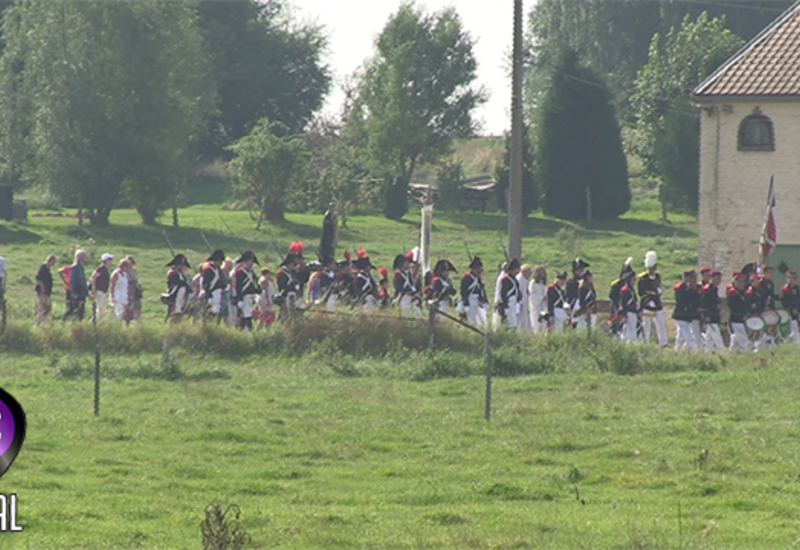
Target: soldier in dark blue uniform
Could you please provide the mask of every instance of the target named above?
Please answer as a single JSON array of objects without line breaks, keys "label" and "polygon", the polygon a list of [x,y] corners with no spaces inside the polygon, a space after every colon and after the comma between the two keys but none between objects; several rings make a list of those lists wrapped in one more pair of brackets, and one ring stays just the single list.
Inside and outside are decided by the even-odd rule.
[{"label": "soldier in dark blue uniform", "polygon": [[725,348],[720,329],[721,317],[721,299],[719,295],[719,287],[722,275],[720,271],[715,270],[709,272],[709,282],[701,287],[701,298],[700,302],[702,321],[705,325],[705,334],[704,338],[705,346],[705,352],[710,353],[714,351],[723,351]]},{"label": "soldier in dark blue uniform", "polygon": [[234,291],[233,302],[237,304],[240,317],[241,317],[237,325],[246,331],[252,330],[252,312],[256,298],[260,294],[260,289],[257,278],[253,270],[253,264],[259,264],[255,254],[249,250],[244,252],[236,263],[237,267],[234,273]]},{"label": "soldier in dark blue uniform", "polygon": [[699,350],[701,342],[700,325],[700,290],[697,285],[697,273],[693,270],[683,272],[683,281],[674,286],[676,304],[672,316],[678,323],[678,327],[675,345],[676,350],[686,347],[693,350]]},{"label": "soldier in dark blue uniform", "polygon": [[179,253],[165,266],[170,268],[167,275],[167,292],[161,295],[162,302],[167,306],[167,317],[175,321],[179,320],[186,311],[189,298],[192,292],[192,280],[188,273],[190,266],[185,255]]},{"label": "soldier in dark blue uniform", "polygon": [[457,293],[450,279],[450,273],[457,273],[456,269],[452,263],[446,259],[440,259],[435,266],[430,286],[428,298],[431,302],[435,303],[438,310],[443,312],[448,313],[453,303],[453,299]]},{"label": "soldier in dark blue uniform", "polygon": [[479,257],[475,255],[472,259],[468,270],[461,279],[460,292],[459,312],[464,320],[470,324],[480,326],[485,326],[487,322],[487,308],[489,303],[484,283],[482,279],[483,269],[483,263]]},{"label": "soldier in dark blue uniform", "polygon": [[793,270],[786,271],[787,283],[781,288],[781,302],[784,308],[791,318],[791,333],[786,341],[793,342],[800,341],[800,331],[798,327],[798,318],[800,318],[800,284],[798,284],[798,276],[797,272]]},{"label": "soldier in dark blue uniform", "polygon": [[742,272],[735,272],[733,275],[734,279],[733,283],[728,286],[726,290],[726,298],[728,307],[730,310],[730,322],[731,332],[730,349],[735,350],[739,349],[743,350],[747,350],[751,349],[751,343],[744,325],[750,310],[747,295],[746,283],[748,276]]}]

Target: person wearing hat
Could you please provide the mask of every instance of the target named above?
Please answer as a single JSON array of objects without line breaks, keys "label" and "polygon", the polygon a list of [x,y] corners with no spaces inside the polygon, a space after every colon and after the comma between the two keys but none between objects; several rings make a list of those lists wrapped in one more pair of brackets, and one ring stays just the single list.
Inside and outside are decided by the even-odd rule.
[{"label": "person wearing hat", "polygon": [[620,297],[621,288],[625,285],[625,278],[626,274],[633,272],[633,258],[629,257],[624,263],[618,279],[611,282],[609,293],[609,298],[611,302],[612,314],[609,324],[613,335],[621,335],[625,321],[625,315],[621,308]]},{"label": "person wearing hat", "polygon": [[578,257],[573,260],[571,268],[573,276],[566,283],[565,288],[566,300],[570,311],[573,311],[578,300],[579,288],[582,277],[585,271],[591,265]]},{"label": "person wearing hat", "polygon": [[533,273],[532,266],[525,264],[521,266],[519,274],[517,276],[521,294],[520,305],[520,309],[518,317],[518,323],[520,331],[526,333],[532,333],[533,327],[532,327],[530,311],[530,295],[529,286]]},{"label": "person wearing hat", "polygon": [[686,347],[692,350],[699,350],[701,345],[699,324],[700,318],[700,292],[697,286],[697,273],[693,270],[683,272],[683,281],[674,285],[675,297],[675,306],[672,317],[676,320],[678,325],[675,343],[675,350]]},{"label": "person wearing hat", "polygon": [[701,280],[698,286],[702,289],[703,287],[711,282],[711,277],[712,269],[709,267],[703,267],[699,269],[699,271]]},{"label": "person wearing hat", "polygon": [[177,321],[186,313],[192,289],[192,280],[188,272],[190,266],[187,258],[184,254],[180,253],[174,256],[174,258],[165,266],[170,268],[167,274],[167,292],[161,295],[162,302],[167,306],[167,318]]},{"label": "person wearing hat", "polygon": [[469,265],[469,269],[464,275],[461,280],[460,287],[460,298],[458,306],[462,319],[471,325],[485,327],[487,323],[487,315],[488,299],[482,278],[483,270],[483,263],[479,256],[474,256]]},{"label": "person wearing hat", "polygon": [[729,349],[732,351],[740,350],[747,351],[751,349],[751,342],[746,331],[745,322],[749,313],[749,306],[746,287],[748,275],[743,272],[735,272],[733,275],[733,283],[729,285],[726,290],[726,299],[728,307],[730,311],[730,329],[731,335]]},{"label": "person wearing hat", "polygon": [[[316,298],[320,303],[324,303],[326,311],[331,312],[336,311],[337,299],[336,287],[338,279],[338,263],[333,257],[326,257],[321,260],[322,268],[315,276],[316,280],[315,284],[317,297]],[[309,287],[313,283],[309,281]]]},{"label": "person wearing hat", "polygon": [[561,272],[556,275],[555,282],[548,287],[548,318],[551,331],[561,335],[564,331],[565,325],[569,318],[569,313],[570,309],[566,294],[564,287],[567,281],[567,276],[566,272]]},{"label": "person wearing hat", "polygon": [[529,311],[532,329],[534,334],[546,334],[548,328],[547,323],[548,300],[547,293],[547,272],[545,266],[538,266],[533,270],[533,274],[529,286],[529,295],[530,299]]},{"label": "person wearing hat", "polygon": [[209,307],[211,315],[220,316],[223,310],[223,303],[224,291],[228,285],[228,277],[222,274],[222,265],[226,258],[223,250],[217,248],[207,259],[204,267],[202,271],[202,277],[200,295],[200,300],[205,300]]},{"label": "person wearing hat", "polygon": [[414,304],[414,299],[418,292],[417,283],[410,270],[412,259],[409,255],[400,254],[395,257],[393,264],[394,272],[393,282],[395,299],[399,305],[401,314],[405,317],[415,316],[418,308]]},{"label": "person wearing hat", "polygon": [[375,308],[378,302],[379,296],[379,290],[376,283],[371,275],[371,271],[374,267],[371,263],[369,256],[365,255],[361,255],[355,262],[355,267],[357,271],[354,285],[356,294],[356,304],[360,304],[365,313],[371,313]]},{"label": "person wearing hat", "polygon": [[701,287],[701,297],[700,301],[702,320],[705,325],[704,344],[704,352],[711,353],[715,351],[723,351],[725,348],[720,329],[721,319],[721,300],[719,296],[719,287],[722,275],[720,271],[714,270],[708,273],[709,282]]},{"label": "person wearing hat", "polygon": [[[450,272],[457,273],[456,269],[450,261],[446,259],[440,259],[435,265],[428,294],[428,300],[436,305],[437,309],[444,313],[448,313],[452,306],[453,298],[457,293],[450,279]],[[439,318],[440,321],[444,321],[444,318]]]},{"label": "person wearing hat", "polygon": [[800,341],[800,330],[798,327],[798,319],[800,316],[800,284],[798,284],[798,275],[796,271],[792,270],[786,271],[787,283],[781,288],[781,302],[783,307],[791,318],[791,333],[787,340],[789,342],[796,342]]},{"label": "person wearing hat", "polygon": [[256,297],[260,294],[261,290],[258,284],[256,276],[253,270],[253,265],[259,263],[253,251],[247,249],[236,262],[237,267],[234,271],[233,280],[234,290],[232,296],[232,302],[236,304],[239,318],[237,326],[248,332],[252,330],[252,318]]},{"label": "person wearing hat", "polygon": [[662,347],[668,345],[668,340],[661,296],[663,291],[661,275],[657,271],[657,256],[655,251],[649,251],[645,254],[644,265],[646,270],[639,275],[637,281],[637,289],[641,305],[641,315],[644,341],[649,343],[653,325],[655,326],[658,345]]},{"label": "person wearing hat", "polygon": [[389,272],[387,267],[383,266],[378,270],[381,277],[378,284],[379,286],[379,303],[381,310],[390,306],[389,286],[390,287],[388,278]]},{"label": "person wearing hat", "polygon": [[[102,254],[101,263],[94,271],[90,280],[90,287],[92,296],[97,306],[96,317],[98,321],[102,320],[105,316],[108,303],[108,294],[111,274],[110,270],[114,257],[111,253]],[[109,309],[109,318],[113,314],[113,310]]]},{"label": "person wearing hat", "polygon": [[587,270],[583,272],[578,291],[578,298],[573,309],[573,315],[575,319],[575,326],[577,330],[589,328],[590,332],[595,330],[597,322],[597,297],[593,282],[593,276],[591,271]]},{"label": "person wearing hat", "polygon": [[503,326],[510,329],[519,330],[518,317],[522,295],[517,276],[520,271],[520,263],[518,259],[514,257],[505,267],[505,272],[500,280],[500,289],[499,300],[496,306],[496,310]]},{"label": "person wearing hat", "polygon": [[769,265],[764,265],[761,269],[761,273],[756,274],[752,279],[752,283],[750,288],[747,293],[748,299],[750,303],[750,315],[762,315],[766,310],[775,310],[775,299],[774,268]]},{"label": "person wearing hat", "polygon": [[625,263],[631,268],[623,271],[620,278],[622,284],[619,290],[619,317],[623,319],[622,335],[624,342],[631,343],[638,341],[640,316],[640,309],[635,287],[636,275],[630,264]]},{"label": "person wearing hat", "polygon": [[53,281],[51,270],[57,259],[55,255],[50,254],[40,266],[35,278],[36,282],[35,287],[37,298],[35,309],[35,323],[38,325],[45,321],[50,319],[52,310],[52,302],[51,297],[52,293]]}]

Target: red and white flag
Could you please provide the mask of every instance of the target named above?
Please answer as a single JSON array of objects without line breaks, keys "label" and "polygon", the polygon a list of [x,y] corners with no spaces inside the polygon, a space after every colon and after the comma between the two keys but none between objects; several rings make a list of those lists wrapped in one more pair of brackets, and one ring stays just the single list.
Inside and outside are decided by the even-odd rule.
[{"label": "red and white flag", "polygon": [[775,212],[776,202],[773,183],[773,177],[771,177],[767,201],[766,205],[765,218],[760,241],[760,252],[761,262],[763,263],[776,245],[777,237],[777,231],[775,217]]}]

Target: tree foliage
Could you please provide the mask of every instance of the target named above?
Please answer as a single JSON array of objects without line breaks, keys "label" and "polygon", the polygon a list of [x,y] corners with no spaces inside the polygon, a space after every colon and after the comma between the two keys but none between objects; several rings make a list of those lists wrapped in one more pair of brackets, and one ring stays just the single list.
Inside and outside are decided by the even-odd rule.
[{"label": "tree foliage", "polygon": [[433,14],[426,14],[413,4],[404,4],[391,18],[376,41],[376,52],[360,77],[350,130],[363,141],[372,164],[374,174],[385,179],[386,197],[385,215],[391,219],[400,219],[407,210],[407,189],[416,166],[421,162],[434,162],[449,152],[454,137],[471,135],[476,127],[470,113],[485,100],[483,92],[471,86],[476,76],[476,62],[472,52],[473,40],[463,29],[456,11],[452,8]]},{"label": "tree foliage", "polygon": [[327,44],[319,26],[297,23],[281,2],[259,2],[255,0],[199,0],[199,22],[203,31],[206,49],[212,57],[214,79],[217,83],[220,100],[218,116],[211,121],[202,144],[202,151],[208,156],[218,155],[232,142],[249,133],[260,119],[266,117],[275,122],[281,122],[293,132],[301,131],[321,106],[331,80],[329,68],[320,60]]},{"label": "tree foliage", "polygon": [[248,135],[241,138],[228,147],[235,155],[230,164],[235,177],[238,189],[246,195],[253,217],[257,222],[256,229],[259,229],[262,221],[283,221],[288,191],[304,180],[308,157],[308,153],[303,136],[289,133],[287,127],[281,123],[271,123],[266,119],[262,119]]},{"label": "tree foliage", "polygon": [[[528,125],[523,124],[523,163],[522,167],[523,197],[523,215],[527,216],[539,207],[539,197],[540,193],[534,176],[535,168],[535,159],[529,133]],[[507,193],[510,181],[510,159],[511,137],[509,133],[505,135],[505,151],[502,161],[495,167],[495,178],[497,182],[496,188],[498,205],[502,211],[507,211]]]},{"label": "tree foliage", "polygon": [[701,2],[679,2],[671,0],[625,0],[609,1],[587,0],[539,0],[531,10],[532,62],[528,80],[532,92],[528,96],[535,106],[536,99],[546,83],[546,76],[559,51],[566,48],[580,52],[588,63],[609,85],[625,120],[633,120],[635,111],[628,103],[629,97],[635,90],[635,82],[638,72],[648,60],[648,52],[654,33],[666,34],[670,28],[678,26],[687,15],[694,19],[707,10],[711,18],[726,16],[729,28],[744,39],[750,39],[792,4],[794,0],[705,0]]},{"label": "tree foliage", "polygon": [[196,21],[196,2],[188,0],[170,2],[143,0],[135,2],[108,2],[93,0],[78,2],[55,2],[32,0],[15,4],[5,11],[2,25],[6,45],[0,62],[0,142],[7,172],[48,186],[54,193],[81,206],[93,224],[105,225],[122,189],[127,193],[145,223],[154,223],[157,215],[171,205],[170,200],[186,168],[187,146],[204,124],[204,116],[213,110],[214,90],[208,83],[208,66]]},{"label": "tree foliage", "polygon": [[543,205],[545,213],[559,217],[576,220],[586,219],[588,214],[587,203],[591,202],[591,215],[593,219],[615,218],[628,210],[631,198],[627,170],[627,162],[622,147],[620,132],[608,88],[591,70],[581,65],[577,53],[566,49],[556,59],[542,103],[538,128],[539,136],[536,149],[537,171],[545,192]]},{"label": "tree foliage", "polygon": [[653,38],[648,62],[638,75],[636,93],[633,98],[639,121],[635,135],[634,148],[644,161],[650,174],[661,176],[663,182],[662,199],[664,206],[696,213],[698,205],[699,157],[699,113],[690,103],[692,90],[742,45],[743,41],[725,27],[724,19],[710,17],[704,12],[694,21],[687,15],[682,24],[671,29],[664,38],[657,33]]}]

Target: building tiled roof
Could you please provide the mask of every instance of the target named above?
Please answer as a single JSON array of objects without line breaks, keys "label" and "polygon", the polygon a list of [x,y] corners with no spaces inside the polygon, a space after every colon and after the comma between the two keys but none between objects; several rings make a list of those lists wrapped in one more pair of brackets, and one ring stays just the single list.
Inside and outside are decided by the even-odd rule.
[{"label": "building tiled roof", "polygon": [[800,2],[797,2],[745,46],[694,90],[694,96],[696,100],[731,98],[789,98],[796,96],[800,100]]}]

